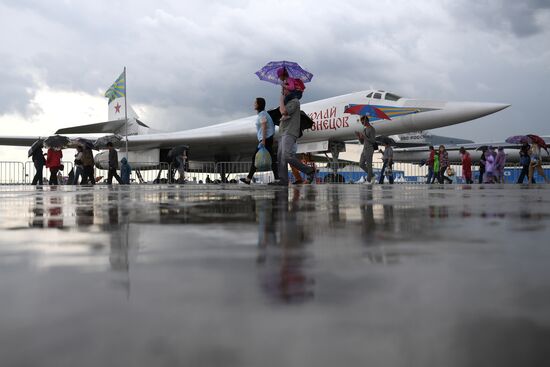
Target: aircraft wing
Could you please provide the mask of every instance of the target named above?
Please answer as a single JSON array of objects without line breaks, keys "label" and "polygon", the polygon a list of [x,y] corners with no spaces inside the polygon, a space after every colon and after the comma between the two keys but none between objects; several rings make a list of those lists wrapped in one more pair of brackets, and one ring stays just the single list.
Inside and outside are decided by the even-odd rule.
[{"label": "aircraft wing", "polygon": [[[239,161],[251,161],[257,145],[256,129],[254,125],[255,117],[251,117],[213,126],[199,128],[176,132],[156,133],[149,134],[128,136],[128,147],[130,151],[135,150],[160,149],[169,149],[179,145],[189,145],[190,159],[195,160],[211,161],[215,160],[220,161],[232,160]],[[124,148],[125,144],[125,138],[117,144],[117,147]]]},{"label": "aircraft wing", "polygon": [[55,134],[77,134],[100,133],[109,133],[117,130],[121,128],[125,125],[125,120],[114,120],[112,121],[103,122],[97,123],[70,127],[66,128],[62,128],[56,131]]},{"label": "aircraft wing", "polygon": [[33,136],[0,136],[0,145],[13,146],[24,146],[29,147],[37,140],[41,138],[44,139],[47,137]]}]

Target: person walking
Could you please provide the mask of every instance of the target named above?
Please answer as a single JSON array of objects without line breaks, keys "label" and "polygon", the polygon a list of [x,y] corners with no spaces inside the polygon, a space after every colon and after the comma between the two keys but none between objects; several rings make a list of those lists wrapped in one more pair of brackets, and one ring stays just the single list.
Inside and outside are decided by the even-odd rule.
[{"label": "person walking", "polygon": [[481,148],[481,155],[479,163],[479,172],[478,183],[481,184],[484,182],[484,179],[486,167],[485,165],[486,163],[486,156],[485,154],[487,150],[487,146],[486,148],[485,146]]},{"label": "person walking", "polygon": [[83,173],[82,178],[81,185],[92,184],[90,185],[95,185],[94,169],[94,159],[92,151],[88,146],[83,148],[82,156],[81,161],[82,159]]},{"label": "person walking", "polygon": [[118,154],[116,150],[114,148],[112,143],[108,141],[107,145],[109,152],[109,159],[108,163],[109,167],[108,172],[108,176],[107,183],[111,186],[113,177],[117,180],[119,184],[122,184],[122,181],[120,177],[117,172],[117,171],[119,167],[118,158]]},{"label": "person walking", "polygon": [[492,146],[491,146],[485,151],[484,155],[485,161],[485,171],[483,183],[494,183],[494,175],[495,161],[495,157]]},{"label": "person walking", "polygon": [[[522,146],[519,153],[520,155],[520,164],[522,167],[517,183],[521,185],[524,181],[524,179],[529,177],[530,155],[529,153],[530,149],[530,145],[526,143],[522,145]],[[536,182],[531,182],[534,183]]]},{"label": "person walking", "polygon": [[505,183],[504,178],[504,170],[506,163],[506,155],[504,152],[504,148],[499,146],[498,151],[498,152],[495,159],[495,170],[494,168],[495,175],[495,179],[497,183]]},{"label": "person walking", "polygon": [[471,184],[473,183],[472,176],[472,170],[471,168],[472,164],[471,157],[468,151],[467,152],[463,146],[459,150],[461,156],[462,170],[462,175],[464,180],[466,184]]},{"label": "person walking", "polygon": [[363,145],[363,149],[360,158],[359,165],[361,169],[367,173],[367,178],[366,183],[371,183],[374,176],[373,173],[373,154],[375,149],[376,143],[376,133],[375,128],[371,125],[367,116],[361,116],[360,120],[363,127],[363,133],[355,132],[359,140]]},{"label": "person walking", "polygon": [[61,166],[62,151],[57,149],[49,148],[47,152],[46,167],[50,169],[50,174],[49,185],[58,185],[58,178],[57,174]]},{"label": "person walking", "polygon": [[74,172],[74,176],[71,182],[68,183],[75,185],[78,185],[78,181],[80,177],[84,178],[84,170],[82,160],[83,154],[83,150],[82,146],[77,146],[77,154],[75,154],[75,158],[74,163],[75,167]]},{"label": "person walking", "polygon": [[274,185],[288,186],[288,163],[307,175],[308,182],[314,182],[314,178],[315,169],[304,164],[297,158],[293,152],[293,148],[300,134],[300,102],[298,98],[293,98],[285,104],[285,94],[289,94],[283,87],[283,91],[281,95],[279,109],[282,115],[288,115],[289,119],[281,120],[280,123],[279,132],[281,136],[279,141],[277,158],[278,162],[278,172],[279,180],[269,184]]},{"label": "person walking", "polygon": [[439,148],[439,181],[440,184],[444,184],[445,180],[452,184],[452,180],[448,177],[445,174],[449,166],[449,162],[448,153],[446,150],[444,145],[440,145]]},{"label": "person walking", "polygon": [[550,182],[544,172],[542,165],[542,159],[541,150],[538,144],[534,143],[531,145],[530,156],[530,160],[531,158],[529,169],[529,182],[530,184],[534,182],[534,171],[537,170],[538,174],[543,178],[546,183],[550,183]]},{"label": "person walking", "polygon": [[383,158],[383,165],[381,171],[380,170],[379,184],[383,184],[385,175],[387,175],[390,184],[394,183],[393,173],[392,168],[393,170],[393,150],[387,141],[384,145],[385,149],[384,150],[382,160]]},{"label": "person walking", "polygon": [[433,177],[431,181],[431,184],[435,183],[436,179],[439,183],[439,174],[440,160],[439,151],[434,149],[435,154],[434,155],[434,166],[433,164],[434,170],[433,168],[434,172]]},{"label": "person walking", "polygon": [[177,182],[181,184],[185,184],[185,170],[187,158],[186,151],[184,150],[183,152],[176,157],[177,168],[179,176],[178,180]]},{"label": "person walking", "polygon": [[33,185],[40,184],[38,185],[43,185],[43,168],[46,163],[46,159],[44,158],[44,154],[42,150],[42,148],[38,148],[32,152],[32,161],[33,161],[36,172],[31,184]]},{"label": "person walking", "polygon": [[270,115],[265,110],[266,103],[265,98],[257,97],[254,102],[254,108],[257,113],[256,124],[255,122],[258,144],[252,158],[252,163],[248,174],[246,178],[242,178],[239,180],[249,185],[257,169],[254,163],[256,154],[263,146],[268,151],[271,157],[272,163],[271,167],[275,180],[279,180],[279,175],[276,158],[273,149],[275,129],[274,123]]},{"label": "person walking", "polygon": [[426,183],[428,184],[433,183],[433,179],[435,178],[434,168],[435,154],[435,150],[433,146],[429,146],[429,156],[426,162],[426,164],[428,168],[428,173]]},{"label": "person walking", "polygon": [[121,168],[120,166],[122,184],[128,185],[130,183],[131,167],[128,162],[125,156],[121,160]]}]

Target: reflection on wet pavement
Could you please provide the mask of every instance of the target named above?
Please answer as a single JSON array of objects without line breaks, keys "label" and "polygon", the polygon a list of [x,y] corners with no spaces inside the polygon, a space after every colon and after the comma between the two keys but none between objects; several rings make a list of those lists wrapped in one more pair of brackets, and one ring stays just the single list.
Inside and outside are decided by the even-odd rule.
[{"label": "reflection on wet pavement", "polygon": [[150,186],[71,188],[0,187],[0,349],[4,365],[77,366],[117,365],[140,366],[211,365],[240,366],[429,365],[460,366],[483,365],[547,365],[550,361],[550,248],[550,190],[545,187],[407,186],[315,185],[286,189],[240,186]]}]

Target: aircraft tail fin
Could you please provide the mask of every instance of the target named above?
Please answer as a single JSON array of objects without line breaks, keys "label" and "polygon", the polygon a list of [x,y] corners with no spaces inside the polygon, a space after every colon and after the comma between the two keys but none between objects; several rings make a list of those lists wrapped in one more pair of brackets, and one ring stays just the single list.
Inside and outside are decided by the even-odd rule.
[{"label": "aircraft tail fin", "polygon": [[[108,104],[108,113],[109,121],[85,125],[74,126],[60,129],[56,131],[56,134],[87,134],[108,133],[122,135],[126,135],[125,113],[124,98],[116,98]],[[139,135],[146,134],[150,128],[145,124],[139,120],[138,116],[134,110],[130,105],[127,105],[128,109],[128,135]]]}]

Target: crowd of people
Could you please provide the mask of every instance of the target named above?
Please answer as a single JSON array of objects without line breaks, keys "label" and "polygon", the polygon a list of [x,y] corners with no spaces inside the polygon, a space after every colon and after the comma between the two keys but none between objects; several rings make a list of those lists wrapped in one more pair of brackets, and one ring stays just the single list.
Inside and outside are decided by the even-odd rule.
[{"label": "crowd of people", "polygon": [[[61,184],[74,185],[95,185],[101,178],[94,177],[94,158],[93,153],[90,147],[78,145],[76,148],[76,153],[74,157],[74,166],[68,174],[66,181],[62,173],[65,167],[62,163],[63,154],[62,149],[50,147],[45,154],[41,147],[37,147],[32,154],[32,159],[36,172],[31,185],[44,185],[43,171],[44,166],[50,170],[50,176],[48,180],[48,185],[57,185]],[[119,168],[118,152],[114,149],[112,142],[106,143],[109,152],[107,184],[112,184],[113,177],[121,184],[129,184],[130,180],[131,168],[126,158],[122,158],[121,163]],[[121,176],[116,172],[120,168]]]},{"label": "crowd of people", "polygon": [[[479,161],[479,175],[478,180],[479,184],[505,183],[504,171],[506,166],[506,155],[502,146],[497,148],[490,146],[482,148],[481,157]],[[441,184],[454,182],[449,176],[454,176],[455,172],[450,165],[448,153],[444,145],[440,145],[437,150],[433,146],[429,146],[429,153],[425,163],[428,169],[426,180],[427,185],[437,183]],[[367,174],[365,184],[371,184],[374,178],[373,169],[373,154],[378,148],[375,128],[371,125],[367,116],[361,116],[360,120],[363,126],[363,132],[356,135],[363,147],[358,166]],[[543,171],[541,149],[537,143],[523,145],[520,150],[520,164],[522,168],[517,183],[524,183],[526,176],[529,183],[535,183],[534,173],[537,172],[546,183],[550,182]],[[383,165],[379,176],[378,183],[382,184],[387,176],[390,184],[394,181],[392,169],[393,165],[393,151],[390,144],[385,144],[384,151],[378,150],[382,155]],[[462,168],[462,178],[466,184],[473,184],[472,159],[470,154],[463,146],[459,150]]]}]

